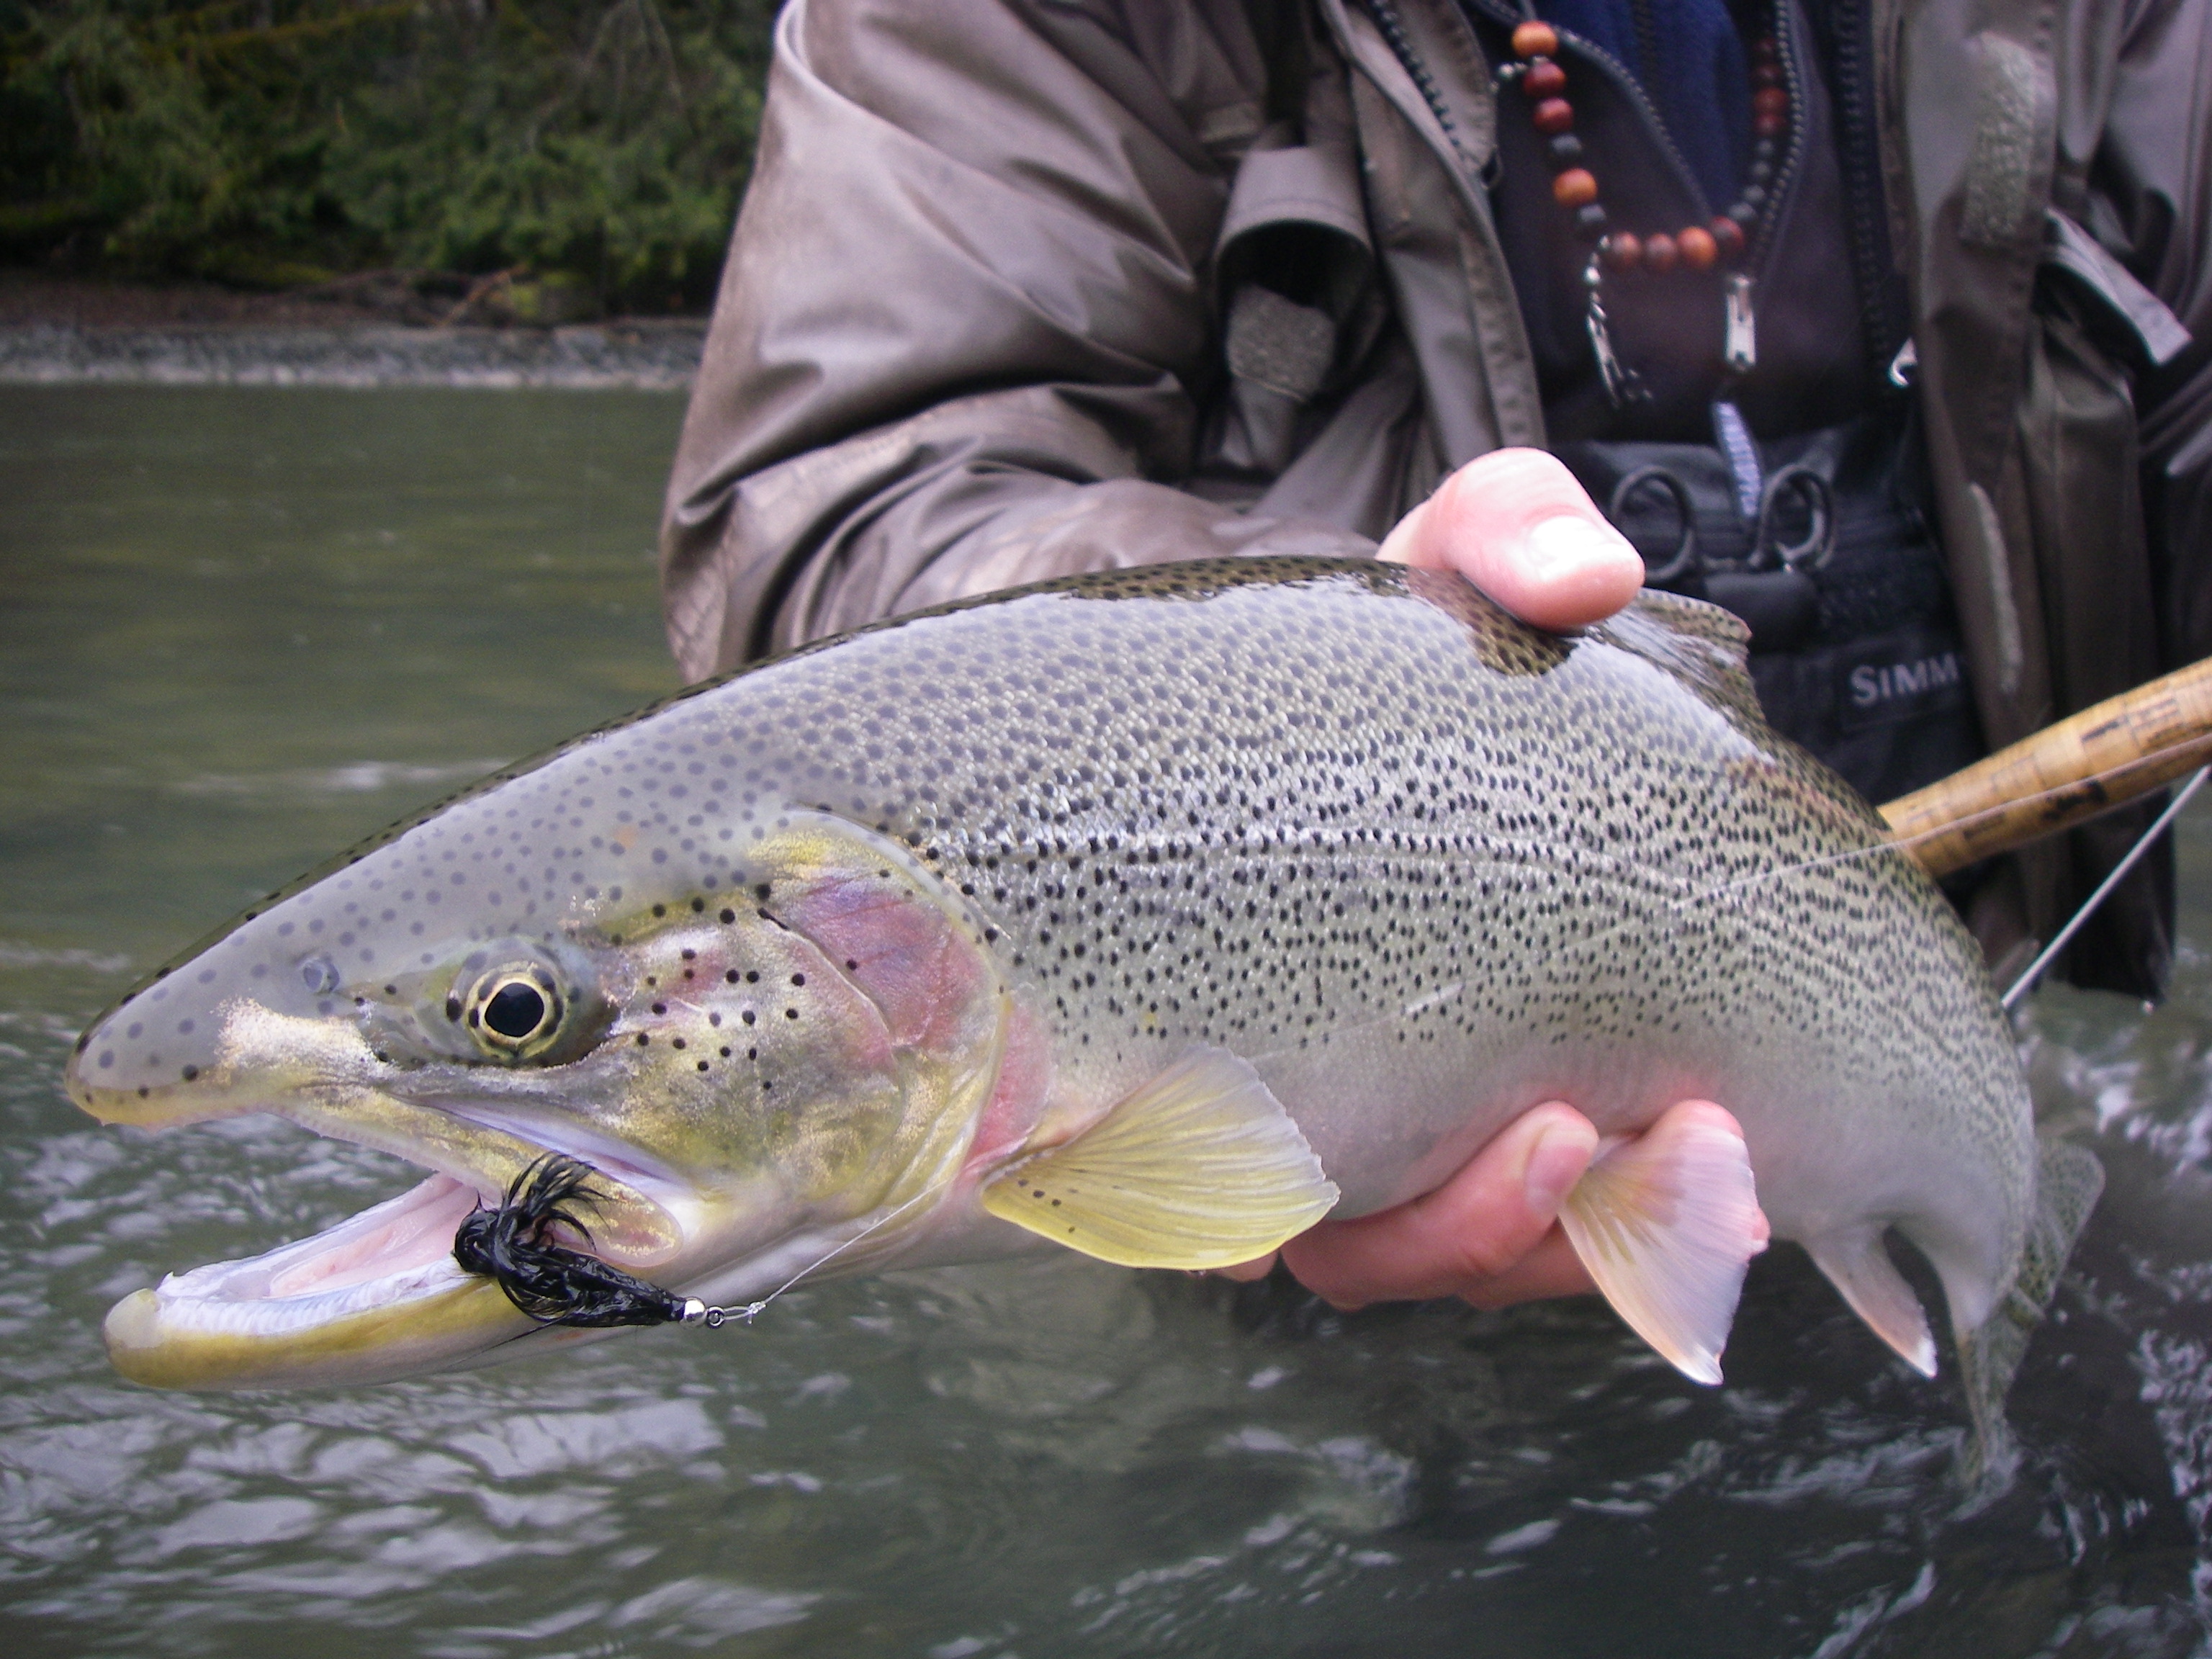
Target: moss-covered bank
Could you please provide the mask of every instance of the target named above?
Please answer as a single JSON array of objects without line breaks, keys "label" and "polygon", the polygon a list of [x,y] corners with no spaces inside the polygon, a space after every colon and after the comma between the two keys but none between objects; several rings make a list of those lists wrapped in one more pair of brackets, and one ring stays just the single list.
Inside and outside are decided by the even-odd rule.
[{"label": "moss-covered bank", "polygon": [[753,149],[772,0],[0,0],[0,258],[148,274],[188,274],[273,288],[369,280],[396,312],[555,323],[602,313],[699,309],[707,303]]}]

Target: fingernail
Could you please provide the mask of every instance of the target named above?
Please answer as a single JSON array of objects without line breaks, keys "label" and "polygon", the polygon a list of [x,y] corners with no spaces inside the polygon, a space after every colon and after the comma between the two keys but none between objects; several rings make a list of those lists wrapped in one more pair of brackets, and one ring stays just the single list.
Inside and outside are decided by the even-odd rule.
[{"label": "fingernail", "polygon": [[1613,530],[1581,516],[1565,514],[1538,522],[1526,534],[1526,546],[1532,560],[1546,575],[1559,575],[1593,566],[1616,563],[1624,550],[1634,552],[1629,544]]},{"label": "fingernail", "polygon": [[1586,1122],[1559,1122],[1544,1128],[1530,1154],[1524,1172],[1524,1188],[1529,1207],[1538,1217],[1548,1219],[1555,1215],[1565,1196],[1587,1167],[1595,1146],[1595,1133]]}]

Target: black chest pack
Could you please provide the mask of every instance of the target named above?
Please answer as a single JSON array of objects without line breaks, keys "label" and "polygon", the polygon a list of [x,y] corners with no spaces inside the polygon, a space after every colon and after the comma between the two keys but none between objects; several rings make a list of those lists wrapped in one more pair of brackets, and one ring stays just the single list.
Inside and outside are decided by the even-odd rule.
[{"label": "black chest pack", "polygon": [[1917,467],[1919,447],[1905,400],[1842,424],[1771,441],[1754,439],[1730,404],[1716,404],[1714,444],[1593,441],[1559,445],[1557,453],[1646,561],[1649,585],[1723,605],[1751,629],[1751,674],[1771,724],[1827,761],[1872,800],[1893,799],[1969,763],[1984,753],[1943,561],[1933,538]]}]

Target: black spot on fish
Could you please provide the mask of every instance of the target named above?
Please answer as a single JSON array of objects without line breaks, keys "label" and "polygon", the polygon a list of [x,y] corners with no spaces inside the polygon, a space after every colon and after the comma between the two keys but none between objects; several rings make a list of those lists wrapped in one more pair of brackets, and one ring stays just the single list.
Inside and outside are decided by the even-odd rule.
[{"label": "black spot on fish", "polygon": [[637,1046],[647,1046],[649,1042],[649,1037],[647,1034],[641,1032],[636,1035],[635,1042]]},{"label": "black spot on fish", "polygon": [[652,908],[652,915],[656,917],[664,917],[667,912],[665,904],[656,903]]},{"label": "black spot on fish", "polygon": [[795,987],[803,987],[805,983],[805,978],[803,973],[795,973],[791,975],[791,983]]},{"label": "black spot on fish", "polygon": [[732,969],[726,971],[724,977],[727,983],[735,984],[738,982],[740,977],[738,970]]},{"label": "black spot on fish", "polygon": [[705,905],[704,899],[695,896],[690,902],[690,908],[694,913],[704,912]]},{"label": "black spot on fish", "polygon": [[460,1018],[462,1012],[462,1004],[458,997],[449,996],[446,1002],[445,1008],[446,1015],[449,1021],[457,1021]]},{"label": "black spot on fish", "polygon": [[725,908],[719,912],[719,920],[725,924],[730,924],[734,922],[736,919],[736,913],[732,908]]},{"label": "black spot on fish", "polygon": [[199,1073],[198,1066],[194,1065],[187,1065],[182,1067],[181,1074],[184,1080],[189,1082],[195,1080]]}]

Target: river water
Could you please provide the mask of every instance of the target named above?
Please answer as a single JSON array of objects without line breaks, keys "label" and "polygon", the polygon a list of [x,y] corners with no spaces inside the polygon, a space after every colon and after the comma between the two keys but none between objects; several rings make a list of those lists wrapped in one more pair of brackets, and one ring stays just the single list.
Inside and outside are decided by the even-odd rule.
[{"label": "river water", "polygon": [[1969,1510],[1947,1474],[1963,1431],[1960,1399],[1889,1359],[1792,1249],[1756,1262],[1718,1390],[1686,1383],[1591,1303],[1483,1314],[1445,1304],[1334,1315],[1282,1283],[1248,1287],[1066,1261],[915,1274],[793,1291],[756,1328],[635,1334],[552,1363],[347,1391],[204,1397],[140,1390],[108,1371],[96,1333],[109,1304],[172,1268],[268,1249],[413,1183],[399,1162],[258,1119],[156,1135],[100,1128],[74,1111],[57,1082],[74,1033],[138,975],[300,869],[481,772],[674,688],[656,617],[650,541],[679,402],[657,394],[88,388],[0,391],[0,1650],[10,1655],[343,1656],[1203,1654],[1565,1656],[2184,1655],[2205,1650],[2212,1607],[2212,815],[2181,823],[2185,946],[2172,1000],[2154,1013],[2112,998],[2046,993],[2023,1035],[2040,1102],[2104,1157],[2111,1184],[2013,1397],[2022,1468],[2003,1497]]}]

